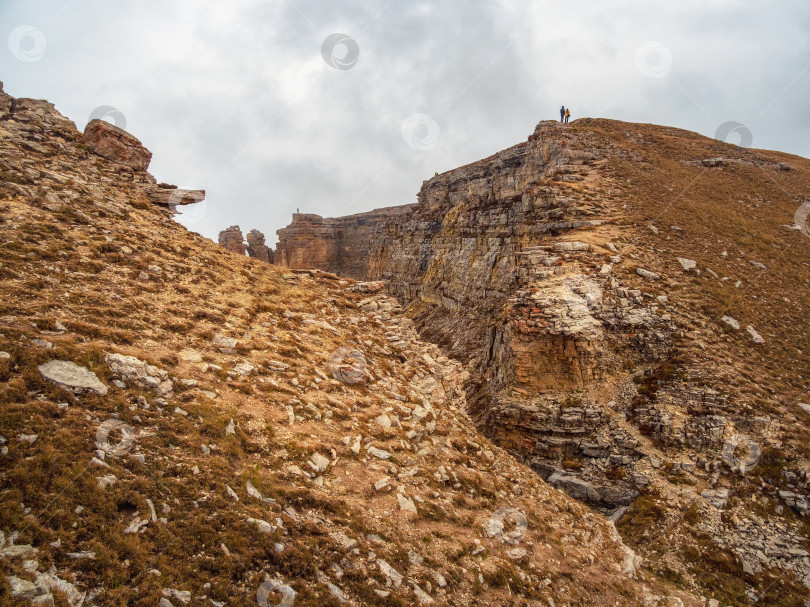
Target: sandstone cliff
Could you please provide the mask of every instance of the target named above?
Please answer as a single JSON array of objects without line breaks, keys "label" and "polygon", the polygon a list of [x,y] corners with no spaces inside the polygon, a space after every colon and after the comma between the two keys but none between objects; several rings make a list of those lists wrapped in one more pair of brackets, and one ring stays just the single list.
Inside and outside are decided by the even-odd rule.
[{"label": "sandstone cliff", "polygon": [[[445,353],[464,362],[469,374],[467,407],[481,429],[556,486],[618,520],[620,531],[655,563],[655,570],[716,591],[726,602],[764,600],[772,590],[770,574],[796,590],[779,598],[792,605],[810,585],[808,502],[810,465],[807,373],[810,363],[806,349],[810,275],[805,262],[810,241],[791,226],[810,184],[810,163],[805,159],[731,146],[677,129],[583,119],[567,126],[542,121],[528,140],[491,157],[425,181],[416,203],[362,225],[363,254],[352,258],[350,249],[333,256],[334,237],[296,220],[278,236],[291,267],[317,267],[370,280],[385,279],[388,290],[402,302],[424,338],[441,345]],[[328,226],[355,225],[359,215],[322,221]],[[705,577],[702,560],[711,553],[717,574]]]}]

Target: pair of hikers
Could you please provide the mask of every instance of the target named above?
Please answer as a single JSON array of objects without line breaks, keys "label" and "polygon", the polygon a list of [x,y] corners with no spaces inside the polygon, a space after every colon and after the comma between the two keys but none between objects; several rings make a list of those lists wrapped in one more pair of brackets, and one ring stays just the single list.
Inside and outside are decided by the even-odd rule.
[{"label": "pair of hikers", "polygon": [[570,109],[569,108],[565,108],[565,106],[561,106],[560,111],[560,119],[561,123],[568,123],[569,121],[570,113]]}]

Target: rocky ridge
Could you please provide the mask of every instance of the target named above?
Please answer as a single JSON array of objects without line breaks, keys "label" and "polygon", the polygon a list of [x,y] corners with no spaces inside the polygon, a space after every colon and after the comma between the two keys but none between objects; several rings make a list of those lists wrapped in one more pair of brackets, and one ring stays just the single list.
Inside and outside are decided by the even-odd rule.
[{"label": "rocky ridge", "polygon": [[48,103],[0,95],[0,222],[0,267],[4,294],[0,312],[0,601],[10,605],[251,605],[428,604],[535,605],[629,603],[651,605],[700,605],[704,600],[646,572],[610,522],[544,483],[534,472],[478,432],[466,412],[468,374],[460,363],[421,339],[397,300],[381,292],[382,283],[362,284],[318,270],[285,270],[227,251],[174,223],[170,206],[155,203],[150,194],[158,186],[146,171],[90,152],[82,135]]}]

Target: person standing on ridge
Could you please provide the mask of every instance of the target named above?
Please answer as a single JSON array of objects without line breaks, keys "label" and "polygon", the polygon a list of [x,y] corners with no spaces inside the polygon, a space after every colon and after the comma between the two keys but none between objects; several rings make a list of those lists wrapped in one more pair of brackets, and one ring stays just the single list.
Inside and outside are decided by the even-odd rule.
[{"label": "person standing on ridge", "polygon": [[570,112],[570,108],[566,108],[564,114],[564,122],[567,124],[569,122]]},{"label": "person standing on ridge", "polygon": [[564,105],[560,107],[560,119],[561,123],[564,122],[564,118],[566,111],[566,109]]}]

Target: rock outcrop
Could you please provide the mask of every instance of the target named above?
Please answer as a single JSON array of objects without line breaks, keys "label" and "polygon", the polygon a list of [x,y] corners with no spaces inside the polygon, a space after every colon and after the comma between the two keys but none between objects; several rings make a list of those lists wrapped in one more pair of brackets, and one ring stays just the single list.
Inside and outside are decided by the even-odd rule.
[{"label": "rock outcrop", "polygon": [[244,237],[239,226],[234,225],[220,232],[218,238],[219,245],[228,250],[238,255],[243,256],[246,254],[247,247],[244,242]]},{"label": "rock outcrop", "polygon": [[245,239],[239,226],[232,226],[219,233],[218,241],[220,246],[243,257],[246,253],[249,257],[273,264],[275,259],[275,254],[273,250],[265,244],[265,238],[263,233],[254,229],[249,232],[247,236],[247,244],[245,244]]},{"label": "rock outcrop", "polygon": [[377,209],[369,212],[337,218],[324,218],[319,215],[295,213],[289,226],[277,231],[276,264],[288,268],[315,268],[360,280],[364,279],[369,272],[370,259],[384,236],[381,231],[392,219],[409,212],[415,204]]},{"label": "rock outcrop", "polygon": [[139,171],[147,171],[152,155],[150,151],[145,148],[138,139],[126,131],[101,119],[92,119],[86,126],[84,132],[84,141],[88,148],[97,154],[114,162],[128,166]]},{"label": "rock outcrop", "polygon": [[263,233],[253,228],[247,235],[246,239],[248,244],[247,249],[248,256],[270,263],[274,263],[274,251],[265,244],[265,237]]}]

